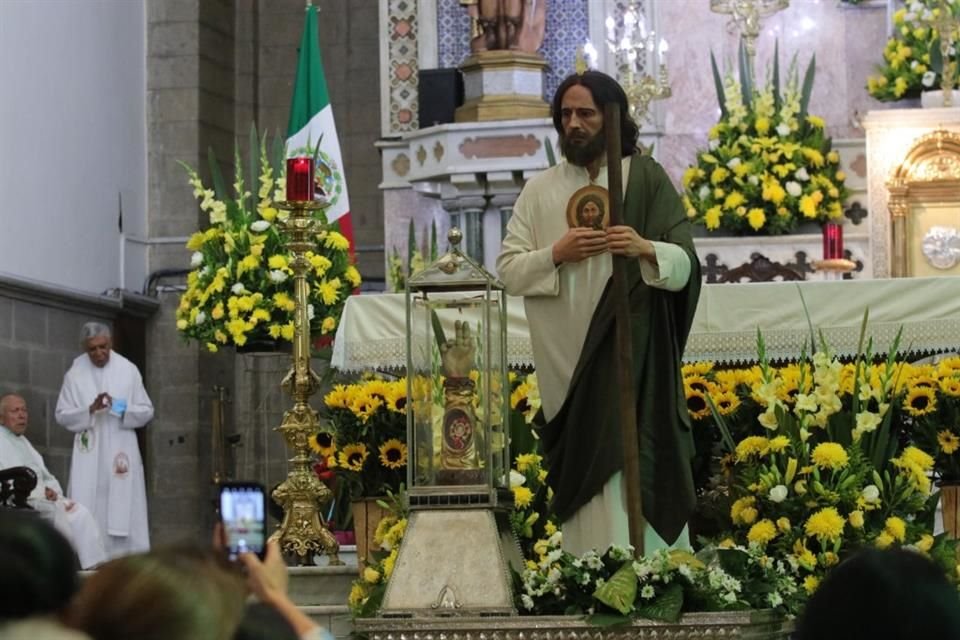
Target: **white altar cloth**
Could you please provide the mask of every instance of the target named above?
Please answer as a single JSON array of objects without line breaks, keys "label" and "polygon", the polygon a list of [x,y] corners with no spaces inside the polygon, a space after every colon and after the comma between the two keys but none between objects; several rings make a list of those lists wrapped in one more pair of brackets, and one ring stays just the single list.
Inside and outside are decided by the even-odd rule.
[{"label": "white altar cloth", "polygon": [[[704,285],[683,360],[688,362],[710,360],[720,363],[755,362],[758,327],[762,331],[769,359],[796,358],[811,334],[798,290],[802,292],[815,330],[823,333],[833,353],[842,356],[855,355],[864,311],[869,308],[868,336],[873,338],[873,352],[885,353],[902,325],[901,351],[936,352],[960,350],[960,278],[950,277],[773,283],[714,284]],[[334,343],[332,366],[345,372],[405,367],[405,296],[401,294],[369,294],[348,297]],[[522,299],[508,298],[507,360],[512,367],[533,367],[533,359]]]}]

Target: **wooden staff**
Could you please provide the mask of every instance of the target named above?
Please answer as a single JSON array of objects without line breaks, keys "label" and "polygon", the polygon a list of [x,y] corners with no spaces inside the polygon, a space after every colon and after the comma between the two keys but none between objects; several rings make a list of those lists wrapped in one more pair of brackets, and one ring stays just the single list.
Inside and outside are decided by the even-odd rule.
[{"label": "wooden staff", "polygon": [[[636,260],[627,256],[613,256],[612,292],[615,304],[618,399],[624,462],[623,470],[626,487],[627,512],[629,527],[629,540],[637,557],[644,555],[644,519],[642,511],[642,504],[638,430],[635,395],[633,385],[633,351],[627,281],[627,260]],[[612,100],[606,104],[604,110],[604,126],[606,142],[610,217],[610,225],[624,225],[621,151],[620,105]]]}]

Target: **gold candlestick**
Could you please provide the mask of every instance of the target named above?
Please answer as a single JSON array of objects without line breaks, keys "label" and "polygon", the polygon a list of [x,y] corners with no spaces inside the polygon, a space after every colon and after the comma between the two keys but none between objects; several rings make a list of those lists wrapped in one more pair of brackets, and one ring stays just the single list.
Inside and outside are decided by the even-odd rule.
[{"label": "gold candlestick", "polygon": [[273,498],[283,507],[284,517],[280,527],[270,538],[278,541],[285,554],[298,556],[301,565],[318,553],[327,553],[330,565],[343,565],[338,556],[339,544],[327,528],[319,509],[332,497],[331,492],[318,478],[311,468],[311,459],[308,438],[319,430],[318,413],[309,405],[309,399],[320,387],[320,377],[310,368],[310,327],[308,313],[308,288],[305,276],[311,265],[304,254],[315,247],[313,239],[319,221],[313,217],[313,212],[326,207],[328,203],[321,201],[277,203],[280,208],[290,211],[289,217],[280,224],[290,237],[287,246],[293,256],[290,266],[293,271],[295,310],[294,321],[293,366],[281,382],[281,386],[294,400],[293,408],[285,412],[281,426],[277,428],[293,453],[287,478],[273,492]]},{"label": "gold candlestick", "polygon": [[953,98],[952,94],[956,78],[956,62],[951,58],[950,51],[957,40],[957,32],[960,27],[960,17],[952,15],[952,11],[946,0],[940,0],[936,15],[932,22],[933,26],[939,32],[940,50],[942,63],[941,80],[941,87],[943,94],[943,107],[953,107]]}]

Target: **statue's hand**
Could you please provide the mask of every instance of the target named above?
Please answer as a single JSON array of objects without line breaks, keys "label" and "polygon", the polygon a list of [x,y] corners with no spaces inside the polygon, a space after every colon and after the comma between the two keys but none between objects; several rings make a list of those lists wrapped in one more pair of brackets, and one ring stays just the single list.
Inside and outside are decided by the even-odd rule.
[{"label": "statue's hand", "polygon": [[458,378],[467,377],[474,366],[475,343],[472,337],[468,322],[457,320],[455,324],[455,338],[442,344],[440,348],[443,371],[445,376],[449,378]]}]

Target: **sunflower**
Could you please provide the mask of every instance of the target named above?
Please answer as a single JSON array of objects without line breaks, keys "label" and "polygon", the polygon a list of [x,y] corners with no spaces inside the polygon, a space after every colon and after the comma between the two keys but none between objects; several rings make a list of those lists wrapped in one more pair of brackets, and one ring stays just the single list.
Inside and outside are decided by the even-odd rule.
[{"label": "sunflower", "polygon": [[682,367],[682,375],[686,377],[692,375],[705,375],[714,369],[714,363],[710,361],[700,361],[695,363],[684,364]]},{"label": "sunflower", "polygon": [[737,394],[732,391],[722,391],[712,396],[712,400],[719,413],[724,416],[732,414],[740,406],[741,402]]},{"label": "sunflower", "polygon": [[960,378],[951,377],[941,379],[940,384],[940,388],[942,392],[950,396],[956,397],[960,396]]},{"label": "sunflower", "polygon": [[953,454],[960,446],[960,438],[951,431],[946,429],[938,432],[937,437],[937,441],[942,451],[948,455]]},{"label": "sunflower", "polygon": [[324,459],[329,458],[336,450],[334,434],[326,431],[321,431],[310,436],[308,440],[308,443],[313,452]]},{"label": "sunflower", "polygon": [[911,386],[903,403],[903,408],[911,415],[916,417],[925,415],[936,411],[936,394],[933,388],[922,386]]},{"label": "sunflower", "polygon": [[398,469],[404,467],[407,463],[408,453],[406,444],[395,438],[393,438],[383,443],[379,448],[379,458],[382,465],[389,469]]},{"label": "sunflower", "polygon": [[691,390],[698,391],[705,394],[717,391],[717,385],[701,375],[690,375],[683,378],[683,380],[686,390]]},{"label": "sunflower", "polygon": [[381,407],[385,404],[378,395],[372,395],[364,391],[360,391],[353,399],[351,403],[350,408],[354,415],[364,423]]},{"label": "sunflower", "polygon": [[326,406],[332,409],[349,409],[349,395],[348,388],[344,385],[340,384],[335,386],[324,398],[324,402]]},{"label": "sunflower", "polygon": [[338,460],[339,466],[348,470],[357,472],[361,471],[369,453],[365,444],[361,443],[352,443],[345,446],[339,453]]},{"label": "sunflower", "polygon": [[711,413],[704,392],[689,387],[685,391],[688,412],[693,419],[698,420],[708,417]]},{"label": "sunflower", "polygon": [[406,380],[401,380],[391,384],[387,391],[386,401],[388,410],[397,413],[406,414],[407,395]]}]

